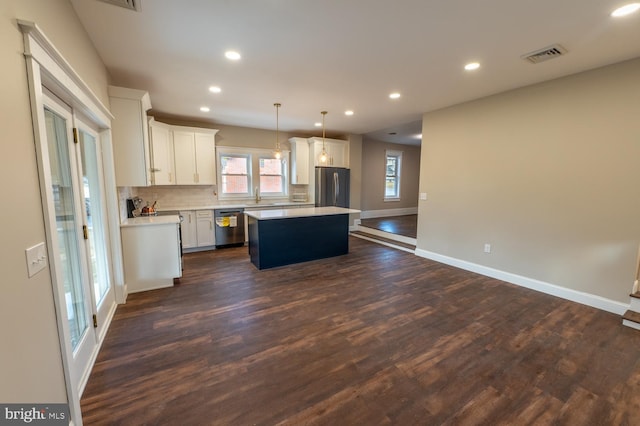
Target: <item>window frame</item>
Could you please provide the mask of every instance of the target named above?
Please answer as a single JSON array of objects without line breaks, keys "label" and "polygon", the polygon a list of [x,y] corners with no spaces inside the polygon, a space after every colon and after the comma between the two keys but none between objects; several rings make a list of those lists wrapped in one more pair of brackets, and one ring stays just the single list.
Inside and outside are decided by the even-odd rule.
[{"label": "window frame", "polygon": [[[385,150],[384,165],[384,181],[383,192],[384,196],[383,198],[385,202],[400,201],[401,197],[401,185],[402,163],[402,158],[403,152],[395,150]],[[388,196],[387,193],[387,182],[390,177],[394,179],[396,189],[395,194]],[[396,161],[395,173],[393,175],[389,175],[387,170],[388,166],[389,157],[394,157]]]},{"label": "window frame", "polygon": [[[286,190],[288,183],[286,178],[287,172],[287,166],[288,162],[284,160],[285,156],[283,155],[280,160],[281,162],[280,171],[280,175],[266,174],[262,174],[260,171],[260,161],[264,159],[275,159],[272,153],[268,153],[271,155],[264,154],[260,154],[257,159],[258,163],[257,173],[258,175],[258,185],[260,192],[260,196],[269,198],[272,197],[283,197],[288,195],[288,191]],[[270,192],[266,193],[262,191],[263,185],[261,184],[261,180],[262,176],[280,176],[282,180],[281,185],[281,191],[277,192]]]},{"label": "window frame", "polygon": [[[216,160],[218,164],[218,171],[219,196],[228,199],[235,199],[242,198],[242,199],[250,197],[252,192],[251,179],[251,166],[252,164],[251,155],[246,153],[232,153],[220,152],[218,155]],[[226,176],[245,176],[247,184],[247,193],[223,193],[223,178]],[[223,173],[222,157],[245,158],[247,169],[247,174],[237,174]]]},{"label": "window frame", "polygon": [[[273,149],[224,146],[218,146],[216,149],[216,156],[218,191],[218,200],[255,200],[256,194],[255,195],[256,188],[260,188],[260,158],[274,159]],[[224,194],[222,191],[222,165],[221,158],[224,156],[234,156],[239,157],[243,156],[248,158],[248,193],[238,194]],[[288,197],[290,184],[288,167],[290,156],[290,151],[283,150],[281,159],[282,163],[282,192],[274,193],[263,193],[261,190],[259,195],[261,199],[279,199]]]}]

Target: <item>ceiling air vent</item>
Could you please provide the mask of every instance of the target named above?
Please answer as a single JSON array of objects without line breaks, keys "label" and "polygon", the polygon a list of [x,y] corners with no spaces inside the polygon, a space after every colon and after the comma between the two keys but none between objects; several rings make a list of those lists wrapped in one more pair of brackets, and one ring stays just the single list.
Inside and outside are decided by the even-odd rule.
[{"label": "ceiling air vent", "polygon": [[558,44],[555,44],[544,48],[521,56],[521,58],[535,64],[549,60],[563,55],[568,52],[565,48]]},{"label": "ceiling air vent", "polygon": [[110,4],[122,7],[128,9],[136,11],[139,11],[139,4],[140,0],[97,0],[99,1]]}]

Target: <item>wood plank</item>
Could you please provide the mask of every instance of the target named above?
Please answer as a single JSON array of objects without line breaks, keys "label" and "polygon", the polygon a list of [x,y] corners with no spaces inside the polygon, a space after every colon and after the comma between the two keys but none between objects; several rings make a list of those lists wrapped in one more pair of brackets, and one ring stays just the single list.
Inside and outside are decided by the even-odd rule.
[{"label": "wood plank", "polygon": [[468,272],[350,236],[348,255],[258,271],[250,262],[246,247],[187,254],[183,278],[175,287],[130,295],[127,304],[119,306],[81,400],[85,424],[521,424],[639,424],[640,416],[640,333],[620,324],[618,316]]}]

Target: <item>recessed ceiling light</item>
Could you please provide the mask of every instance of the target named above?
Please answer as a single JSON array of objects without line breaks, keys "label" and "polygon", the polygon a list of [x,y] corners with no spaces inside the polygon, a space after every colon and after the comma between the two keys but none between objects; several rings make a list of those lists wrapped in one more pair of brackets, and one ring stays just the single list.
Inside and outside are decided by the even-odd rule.
[{"label": "recessed ceiling light", "polygon": [[201,106],[203,107],[200,107],[200,111],[205,112],[209,112],[210,110],[210,108],[205,106]]},{"label": "recessed ceiling light", "polygon": [[470,71],[478,69],[480,66],[480,64],[476,62],[472,62],[465,65],[464,69],[468,71]]},{"label": "recessed ceiling light", "polygon": [[322,125],[322,123],[320,122],[315,122],[314,125],[316,127],[321,127]]},{"label": "recessed ceiling light", "polygon": [[238,52],[234,51],[229,51],[225,52],[225,57],[228,59],[233,60],[237,60],[241,59],[241,55]]},{"label": "recessed ceiling light", "polygon": [[631,3],[614,10],[611,14],[612,17],[620,17],[628,15],[640,10],[640,3]]},{"label": "recessed ceiling light", "polygon": [[217,86],[210,86],[209,89],[210,92],[215,93],[219,93],[221,92],[221,88]]},{"label": "recessed ceiling light", "polygon": [[389,98],[393,99],[397,99],[401,97],[400,93],[394,92],[389,95]]},{"label": "recessed ceiling light", "polygon": [[350,110],[346,110],[348,111],[345,111],[345,115],[350,116],[354,115],[354,111]]}]

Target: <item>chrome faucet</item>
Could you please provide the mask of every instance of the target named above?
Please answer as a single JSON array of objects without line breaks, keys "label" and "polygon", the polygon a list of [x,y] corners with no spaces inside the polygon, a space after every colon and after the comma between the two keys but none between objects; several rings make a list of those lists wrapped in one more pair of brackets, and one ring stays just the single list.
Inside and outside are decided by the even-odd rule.
[{"label": "chrome faucet", "polygon": [[260,194],[259,187],[256,187],[255,190],[255,202],[258,203],[261,199]]}]

